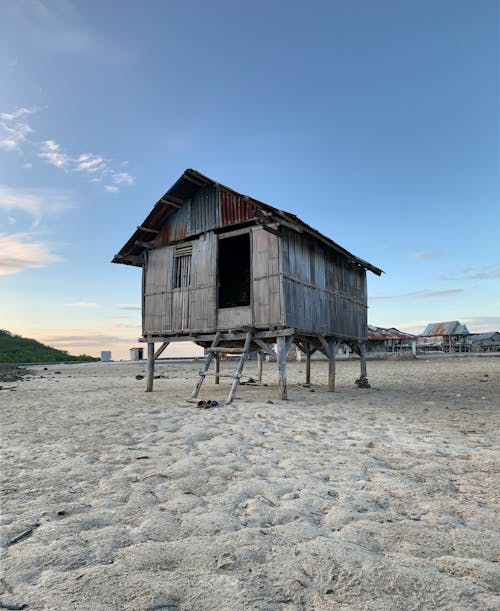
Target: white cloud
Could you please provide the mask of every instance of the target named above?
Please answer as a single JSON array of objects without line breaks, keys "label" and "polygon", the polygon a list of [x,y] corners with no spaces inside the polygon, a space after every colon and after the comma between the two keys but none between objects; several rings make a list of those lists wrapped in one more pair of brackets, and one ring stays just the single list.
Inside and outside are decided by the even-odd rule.
[{"label": "white cloud", "polygon": [[44,159],[49,163],[54,166],[58,168],[64,168],[68,166],[70,159],[67,154],[60,152],[60,145],[52,140],[48,140],[41,143],[40,147],[40,151],[37,156]]},{"label": "white cloud", "polygon": [[[104,187],[106,192],[117,193],[120,186],[130,186],[134,184],[136,178],[129,173],[116,171],[109,163],[107,159],[102,155],[89,152],[81,153],[75,156],[70,153],[64,152],[62,146],[53,139],[49,139],[37,142],[29,137],[34,131],[24,118],[36,112],[37,108],[29,108],[23,107],[11,112],[0,112],[0,148],[10,151],[27,152],[22,148],[35,149],[37,158],[42,159],[56,168],[71,171],[81,172],[88,175],[91,182],[101,182],[105,178],[110,184]],[[32,164],[30,160],[24,163],[26,169],[32,169]],[[24,143],[30,147],[23,147]]]},{"label": "white cloud", "polygon": [[111,326],[112,328],[129,329],[137,329],[141,327],[140,323],[133,324],[121,323],[112,323]]},{"label": "white cloud", "polygon": [[121,309],[122,310],[141,310],[141,306],[140,305],[130,304],[117,304],[117,307]]},{"label": "white cloud", "polygon": [[105,159],[101,156],[90,153],[81,153],[75,163],[76,169],[82,171],[92,173],[99,172],[103,172],[107,168],[107,164]]},{"label": "white cloud", "polygon": [[11,121],[19,118],[23,116],[32,114],[37,110],[33,108],[29,109],[31,108],[22,107],[11,113],[0,113],[0,118],[4,120]]},{"label": "white cloud", "polygon": [[115,173],[112,175],[112,179],[115,184],[123,185],[127,185],[128,186],[133,185],[135,181],[135,177],[125,172],[121,172],[123,173]]},{"label": "white cloud", "polygon": [[458,288],[452,288],[454,289],[434,290],[428,289],[417,291],[405,293],[391,295],[371,294],[369,296],[369,301],[373,300],[392,299],[396,299],[408,297],[415,298],[429,298],[442,297],[455,294],[460,293],[464,291],[464,289]]},{"label": "white cloud", "polygon": [[96,302],[92,302],[80,301],[79,302],[69,303],[64,304],[66,308],[67,307],[86,308],[99,308],[102,306]]},{"label": "white cloud", "polygon": [[500,316],[482,316],[480,317],[472,317],[464,318],[462,322],[466,324],[468,328],[471,333],[479,333],[493,331],[500,331]]},{"label": "white cloud", "polygon": [[66,0],[12,0],[9,4],[9,20],[21,43],[42,57],[46,62],[50,61],[50,55],[59,57],[71,54],[95,61],[97,65],[122,65],[131,61],[135,56],[133,45],[119,43],[108,35],[100,35],[95,27],[90,27],[82,18],[82,13],[77,3]]},{"label": "white cloud", "polygon": [[71,193],[67,191],[58,189],[48,189],[44,188],[32,189],[16,188],[0,185],[0,210],[10,213],[16,211],[20,211],[28,214],[34,218],[35,224],[39,223],[43,216],[56,216],[62,212],[71,208],[75,207],[75,202]]},{"label": "white cloud", "polygon": [[28,137],[33,131],[30,125],[24,120],[18,121],[23,117],[27,116],[36,112],[36,108],[30,108],[22,107],[10,113],[4,112],[0,113],[0,132],[2,136],[0,140],[0,147],[9,150],[20,150],[23,143],[27,141]]},{"label": "white cloud", "polygon": [[428,251],[417,251],[419,252],[414,252],[409,254],[409,257],[415,260],[423,260],[442,256],[440,254]]},{"label": "white cloud", "polygon": [[61,260],[61,257],[52,252],[47,244],[40,242],[34,240],[34,235],[27,233],[19,233],[15,234],[0,234],[0,251],[2,255],[0,259],[0,275],[5,275],[14,274],[30,268],[40,268],[45,267],[50,264]]},{"label": "white cloud", "polygon": [[0,147],[1,147],[7,150],[20,150],[22,144],[26,141],[29,134],[33,131],[27,123],[21,122],[17,122],[11,125],[2,121],[0,124],[0,128],[3,132],[3,137],[0,141]]},{"label": "white cloud", "polygon": [[452,281],[463,280],[472,281],[496,279],[500,278],[500,267],[498,264],[482,266],[481,268],[475,268],[469,267],[462,269],[460,273],[453,276],[442,275],[437,277],[437,280],[442,281]]}]

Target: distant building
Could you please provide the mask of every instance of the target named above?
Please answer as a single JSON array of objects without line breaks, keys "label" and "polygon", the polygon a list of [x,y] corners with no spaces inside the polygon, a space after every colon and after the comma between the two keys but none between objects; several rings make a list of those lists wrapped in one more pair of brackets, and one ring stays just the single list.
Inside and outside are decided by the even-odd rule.
[{"label": "distant building", "polygon": [[133,361],[139,361],[143,359],[143,348],[135,347],[134,348],[130,348],[130,360]]},{"label": "distant building", "polygon": [[458,321],[448,321],[446,322],[432,323],[427,325],[419,339],[418,348],[425,351],[462,352],[470,352],[471,348],[471,335],[465,324],[463,324]]},{"label": "distant building", "polygon": [[415,352],[415,348],[417,336],[401,331],[395,328],[384,328],[368,325],[368,336],[367,349],[369,353],[393,353],[407,351],[411,351]]},{"label": "distant building", "polygon": [[479,334],[475,334],[471,335],[472,350],[476,352],[496,352],[500,351],[500,332],[494,331]]}]

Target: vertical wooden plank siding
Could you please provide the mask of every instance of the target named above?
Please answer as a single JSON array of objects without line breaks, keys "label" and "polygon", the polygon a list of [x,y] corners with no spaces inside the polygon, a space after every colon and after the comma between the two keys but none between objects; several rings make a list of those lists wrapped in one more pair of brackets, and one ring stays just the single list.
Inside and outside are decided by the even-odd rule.
[{"label": "vertical wooden plank siding", "polygon": [[[185,332],[193,329],[211,331],[216,328],[216,236],[212,233],[202,235],[198,240],[193,240],[191,256],[182,256],[178,258],[178,264],[175,263],[175,246],[168,246],[149,251],[145,270],[143,318],[144,318],[144,334],[159,334],[169,332]],[[180,287],[175,288],[175,284],[180,284]]]},{"label": "vertical wooden plank siding", "polygon": [[[251,232],[252,296],[252,317],[244,322],[263,329],[273,325],[285,325],[305,332],[318,333],[324,336],[364,341],[367,337],[367,299],[366,272],[343,257],[314,240],[287,228],[281,227],[281,238],[256,226]],[[191,257],[186,257],[182,265],[175,266],[175,246],[165,246],[148,252],[144,268],[143,317],[143,335],[195,331],[215,331],[217,327],[217,234],[209,231],[193,241]],[[175,272],[183,276],[177,284],[185,284],[189,275],[189,286],[175,287]]]},{"label": "vertical wooden plank siding", "polygon": [[148,253],[145,270],[143,317],[144,323],[144,334],[158,333],[166,329],[171,326],[171,313],[172,309],[171,296],[173,265],[174,247],[163,247],[158,249],[153,250]]},{"label": "vertical wooden plank siding", "polygon": [[288,229],[283,229],[282,245],[283,289],[286,308],[286,325],[308,332],[341,338],[366,339],[367,327],[366,271],[355,266],[342,256],[303,235]]},{"label": "vertical wooden plank siding", "polygon": [[252,303],[254,326],[265,326],[282,323],[280,291],[279,258],[279,246],[278,237],[260,228],[253,228],[251,233],[252,245]]}]

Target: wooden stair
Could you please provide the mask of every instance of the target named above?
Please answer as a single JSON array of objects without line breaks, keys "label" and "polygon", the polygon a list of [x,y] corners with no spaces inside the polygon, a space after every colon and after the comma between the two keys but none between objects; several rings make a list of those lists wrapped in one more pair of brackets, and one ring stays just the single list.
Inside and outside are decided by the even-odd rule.
[{"label": "wooden stair", "polygon": [[227,348],[218,346],[222,334],[218,331],[212,342],[212,345],[207,350],[207,357],[203,368],[199,373],[199,377],[192,394],[192,399],[197,398],[203,383],[208,373],[215,354],[220,353],[226,353],[230,354],[241,353],[241,354],[235,374],[217,374],[221,377],[231,377],[233,380],[228,396],[225,403],[227,404],[232,402],[238,385],[240,381],[245,362],[248,358],[249,350],[252,340],[252,331],[247,331],[243,349],[237,348]]}]

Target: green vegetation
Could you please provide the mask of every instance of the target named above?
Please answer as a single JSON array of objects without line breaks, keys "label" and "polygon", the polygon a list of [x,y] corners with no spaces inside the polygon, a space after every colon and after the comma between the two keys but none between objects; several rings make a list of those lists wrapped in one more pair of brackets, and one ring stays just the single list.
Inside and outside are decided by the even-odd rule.
[{"label": "green vegetation", "polygon": [[65,351],[56,349],[45,345],[35,340],[23,337],[11,333],[5,330],[0,330],[0,363],[38,363],[61,362],[88,361],[98,361],[101,359],[85,355],[74,356]]}]

